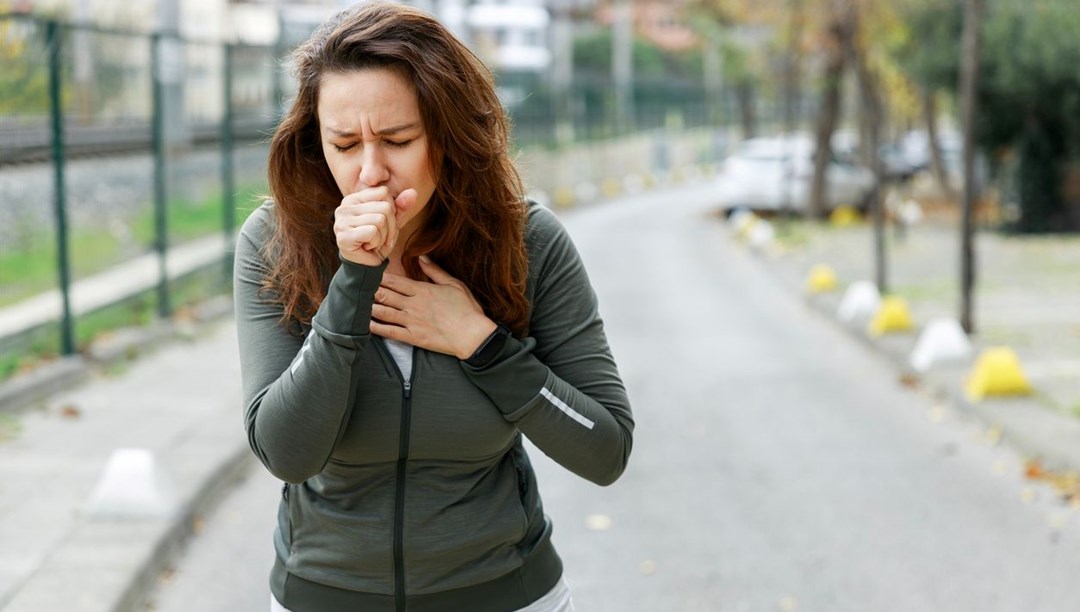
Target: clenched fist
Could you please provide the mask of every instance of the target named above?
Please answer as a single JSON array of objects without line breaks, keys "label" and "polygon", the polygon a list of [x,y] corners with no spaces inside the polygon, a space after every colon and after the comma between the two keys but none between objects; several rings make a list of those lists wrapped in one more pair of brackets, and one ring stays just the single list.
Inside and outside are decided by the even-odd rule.
[{"label": "clenched fist", "polygon": [[389,256],[397,241],[399,212],[409,209],[416,201],[417,193],[416,189],[406,189],[394,197],[386,186],[361,189],[345,197],[335,211],[334,233],[341,258],[361,265],[378,266]]}]

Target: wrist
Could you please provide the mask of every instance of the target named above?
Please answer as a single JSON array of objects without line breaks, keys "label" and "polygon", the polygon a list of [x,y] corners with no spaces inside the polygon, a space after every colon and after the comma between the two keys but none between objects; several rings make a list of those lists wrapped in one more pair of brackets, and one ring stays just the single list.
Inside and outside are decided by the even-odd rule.
[{"label": "wrist", "polygon": [[470,326],[470,333],[467,334],[456,355],[460,360],[465,361],[474,355],[498,328],[498,325],[488,317],[482,316],[474,325]]},{"label": "wrist", "polygon": [[469,357],[462,360],[464,364],[472,368],[481,369],[485,368],[495,361],[499,355],[503,352],[507,342],[511,335],[511,331],[500,323],[479,345]]}]

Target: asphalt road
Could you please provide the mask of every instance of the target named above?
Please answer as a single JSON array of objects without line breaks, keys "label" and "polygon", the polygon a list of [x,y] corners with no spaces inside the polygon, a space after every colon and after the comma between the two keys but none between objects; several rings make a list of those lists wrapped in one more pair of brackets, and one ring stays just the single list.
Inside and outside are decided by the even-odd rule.
[{"label": "asphalt road", "polygon": [[[956,409],[901,386],[893,368],[776,283],[761,260],[734,243],[720,223],[709,217],[709,189],[699,187],[630,198],[563,215],[598,289],[611,343],[631,395],[637,423],[631,466],[617,484],[603,489],[580,480],[534,452],[542,492],[579,611],[898,611],[1057,612],[1080,609],[1080,514],[1064,506],[1048,488],[1024,481],[1021,458]],[[272,562],[271,533],[279,486],[259,467],[214,513],[155,595],[154,609],[161,611],[267,611],[266,572]]]}]

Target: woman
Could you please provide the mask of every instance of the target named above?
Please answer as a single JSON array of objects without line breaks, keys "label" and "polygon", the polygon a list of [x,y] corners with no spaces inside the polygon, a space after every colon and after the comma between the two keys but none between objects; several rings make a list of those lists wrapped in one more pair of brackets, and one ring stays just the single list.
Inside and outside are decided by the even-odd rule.
[{"label": "woman", "polygon": [[274,541],[277,557],[271,576],[272,608],[296,612],[372,610],[559,611],[573,609],[521,435],[569,470],[604,486],[620,476],[630,453],[633,422],[626,394],[608,347],[593,292],[574,246],[551,212],[525,203],[521,183],[507,155],[507,126],[488,71],[468,50],[434,19],[405,5],[374,3],[346,11],[325,24],[294,55],[299,91],[270,145],[269,176],[273,200],[252,213],[241,231],[236,250],[236,307],[245,400],[245,423],[251,447],[269,471],[285,482]]}]

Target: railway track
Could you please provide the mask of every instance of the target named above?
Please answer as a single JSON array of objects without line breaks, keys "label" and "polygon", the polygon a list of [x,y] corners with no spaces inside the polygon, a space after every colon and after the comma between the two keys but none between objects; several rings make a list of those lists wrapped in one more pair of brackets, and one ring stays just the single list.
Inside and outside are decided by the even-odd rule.
[{"label": "railway track", "polygon": [[[64,146],[66,159],[74,159],[132,153],[149,152],[152,148],[152,129],[149,123],[141,124],[134,123],[115,125],[66,125],[64,132]],[[52,160],[52,133],[43,120],[38,125],[0,125],[0,166],[48,162]],[[234,121],[233,137],[235,143],[249,143],[269,140],[274,127],[273,123],[264,119]],[[220,124],[195,124],[190,127],[190,144],[202,148],[218,145],[222,137]]]}]

